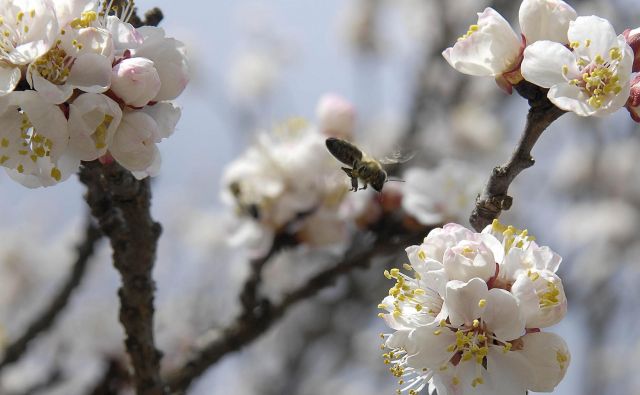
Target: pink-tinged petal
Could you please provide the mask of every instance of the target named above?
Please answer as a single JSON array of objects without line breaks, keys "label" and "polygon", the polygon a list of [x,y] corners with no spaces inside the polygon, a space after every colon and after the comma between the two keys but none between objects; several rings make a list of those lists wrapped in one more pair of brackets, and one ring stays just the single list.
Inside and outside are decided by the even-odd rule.
[{"label": "pink-tinged petal", "polygon": [[17,67],[13,67],[2,65],[0,65],[0,96],[5,95],[13,91],[17,85],[21,77],[21,70]]},{"label": "pink-tinged petal", "polygon": [[486,233],[480,233],[479,237],[483,244],[487,246],[491,251],[494,257],[496,263],[501,263],[504,259],[504,248],[501,242],[496,239],[493,235]]},{"label": "pink-tinged petal", "polygon": [[[561,44],[549,41],[539,41],[525,48],[524,57],[521,67],[521,73],[526,80],[536,85],[546,88],[550,88],[557,84],[566,83],[566,78],[574,78],[580,75],[574,55],[571,51]],[[563,75],[563,69],[566,65],[568,72],[566,76]]]},{"label": "pink-tinged petal", "polygon": [[411,331],[405,344],[405,348],[409,356],[407,360],[408,365],[417,369],[428,368],[438,368],[449,360],[453,356],[454,352],[447,350],[451,344],[455,344],[456,339],[454,333],[446,328],[442,328],[437,325],[430,325],[417,328]]},{"label": "pink-tinged petal", "polygon": [[491,8],[486,8],[483,12],[478,14],[477,30],[467,34],[458,40],[453,47],[444,51],[443,55],[452,67],[463,73],[476,76],[493,76],[498,75],[512,68],[520,52],[520,38],[513,30],[507,21],[497,12]]},{"label": "pink-tinged petal", "polygon": [[67,83],[72,85],[86,92],[97,93],[102,93],[109,89],[111,82],[111,62],[104,56],[93,53],[88,53],[78,57],[75,61],[73,68],[71,70]]},{"label": "pink-tinged petal", "polygon": [[512,286],[511,291],[519,301],[520,309],[524,316],[527,328],[543,328],[551,326],[561,321],[566,314],[567,308],[567,302],[562,283],[559,277],[555,274],[549,271],[544,270],[531,272],[531,274],[523,272],[518,276]]},{"label": "pink-tinged petal", "polygon": [[528,390],[539,392],[551,392],[563,378],[570,363],[571,358],[566,342],[559,336],[553,333],[539,332],[525,335],[521,339],[523,342],[523,349],[515,352],[521,354],[527,361],[529,365],[528,386]]},{"label": "pink-tinged petal", "polygon": [[486,323],[490,331],[494,332],[497,338],[503,341],[509,341],[520,337],[524,333],[525,325],[524,317],[520,311],[516,297],[508,291],[502,289],[494,288],[489,291],[486,308],[481,315],[482,320]]},{"label": "pink-tinged petal", "polygon": [[589,96],[580,88],[574,85],[570,85],[567,83],[554,85],[549,91],[547,96],[551,102],[561,109],[573,112],[580,116],[590,116],[596,114],[597,110],[592,107],[588,104]]},{"label": "pink-tinged petal", "polygon": [[576,11],[564,1],[556,0],[524,0],[520,6],[519,15],[519,19],[521,30],[529,45],[541,40],[548,40],[565,44],[569,42],[567,34],[570,22],[576,19],[577,15]]},{"label": "pink-tinged petal", "polygon": [[[617,35],[614,28],[608,20],[595,16],[582,16],[571,22],[568,32],[569,43],[575,42],[579,44],[574,50],[577,56],[586,56],[590,59],[594,59],[597,55],[604,56],[608,56],[609,51],[612,47],[617,46]],[[589,44],[585,45],[588,39]]]},{"label": "pink-tinged petal", "polygon": [[449,317],[452,325],[457,326],[464,325],[471,325],[475,319],[480,317],[486,306],[486,302],[489,293],[486,282],[478,278],[474,278],[466,282],[455,280],[448,282],[446,288],[445,304],[449,312]]}]

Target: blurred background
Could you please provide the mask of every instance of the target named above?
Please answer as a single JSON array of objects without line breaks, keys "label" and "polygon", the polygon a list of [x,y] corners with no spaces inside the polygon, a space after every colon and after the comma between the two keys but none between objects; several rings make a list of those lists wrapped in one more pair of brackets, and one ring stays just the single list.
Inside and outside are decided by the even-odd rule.
[{"label": "blurred background", "polygon": [[[225,326],[239,311],[237,295],[247,273],[251,247],[227,242],[239,223],[233,209],[220,199],[223,169],[255,141],[256,132],[270,129],[294,115],[315,123],[317,101],[326,93],[338,94],[352,103],[357,113],[355,140],[374,153],[384,154],[398,145],[416,150],[416,157],[404,167],[419,167],[432,171],[453,158],[462,178],[475,186],[469,204],[493,167],[507,159],[524,125],[527,107],[524,99],[503,94],[492,80],[459,75],[439,55],[476,21],[475,13],[490,5],[504,15],[517,30],[517,2],[464,0],[304,0],[179,2],[166,0],[141,0],[136,3],[140,13],[157,5],[165,15],[161,27],[188,46],[193,80],[178,101],[184,112],[173,137],[160,145],[163,161],[161,173],[154,181],[153,215],[164,226],[155,272],[157,283],[157,339],[166,369],[181,364],[195,340],[208,329]],[[624,110],[605,119],[581,119],[569,113],[551,126],[533,151],[537,164],[523,173],[511,187],[515,206],[500,219],[526,229],[565,258],[560,271],[570,303],[567,319],[551,330],[565,337],[572,353],[571,367],[555,394],[640,394],[640,383],[634,367],[640,362],[638,291],[640,244],[640,198],[640,132]],[[367,270],[353,272],[312,299],[297,306],[271,331],[241,351],[227,356],[196,382],[189,395],[245,394],[392,394],[398,386],[380,357],[379,333],[387,331],[375,308],[392,284],[381,275],[384,268],[404,262],[401,250],[397,260],[379,259]],[[28,190],[1,174],[0,241],[0,323],[5,344],[20,333],[60,284],[70,267],[87,217],[82,185],[75,178],[52,188]],[[49,332],[39,337],[19,362],[1,371],[0,394],[17,394],[89,394],[114,361],[125,361],[122,330],[118,323],[117,274],[110,262],[110,250],[103,240],[70,304]],[[294,248],[279,254],[265,269],[263,290],[277,296],[336,259],[324,249]],[[608,17],[618,32],[638,26],[640,11],[631,1],[571,1],[578,14]],[[446,219],[468,225],[469,205],[447,213]]]}]

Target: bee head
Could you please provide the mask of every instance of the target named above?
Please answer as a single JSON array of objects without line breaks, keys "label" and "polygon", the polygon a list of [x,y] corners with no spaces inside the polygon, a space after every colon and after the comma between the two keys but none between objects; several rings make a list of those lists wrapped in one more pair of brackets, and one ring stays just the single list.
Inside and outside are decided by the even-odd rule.
[{"label": "bee head", "polygon": [[377,173],[376,177],[370,182],[371,186],[378,192],[382,192],[381,191],[387,179],[387,175],[384,171],[380,171],[382,172]]}]

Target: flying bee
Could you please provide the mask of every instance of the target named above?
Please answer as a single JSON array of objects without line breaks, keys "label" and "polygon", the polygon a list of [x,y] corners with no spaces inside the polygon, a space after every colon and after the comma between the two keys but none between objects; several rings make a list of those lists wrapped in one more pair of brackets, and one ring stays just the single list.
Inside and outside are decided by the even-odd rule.
[{"label": "flying bee", "polygon": [[[352,167],[341,167],[351,180],[351,191],[356,191],[359,189],[366,189],[369,184],[378,192],[382,190],[384,183],[389,180],[387,174],[383,167],[384,164],[394,164],[406,162],[414,156],[410,155],[403,157],[396,155],[380,160],[370,157],[350,142],[340,139],[331,137],[326,140],[326,145],[330,153],[341,162]],[[359,188],[358,179],[362,180],[364,184],[363,188]]]},{"label": "flying bee", "polygon": [[242,196],[242,189],[240,184],[237,180],[229,184],[229,189],[234,198],[236,202],[236,207],[237,211],[243,214],[247,214],[256,220],[260,219],[260,213],[259,206],[254,203],[246,203]]}]

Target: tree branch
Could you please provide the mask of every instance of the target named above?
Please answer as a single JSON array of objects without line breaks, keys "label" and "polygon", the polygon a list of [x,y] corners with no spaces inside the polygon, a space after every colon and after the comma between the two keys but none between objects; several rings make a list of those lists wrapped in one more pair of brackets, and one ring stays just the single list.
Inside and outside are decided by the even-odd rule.
[{"label": "tree branch", "polygon": [[566,112],[558,108],[549,101],[546,95],[548,90],[536,86],[524,80],[515,87],[519,94],[528,100],[530,106],[524,131],[511,157],[507,163],[494,168],[490,177],[481,194],[477,197],[475,207],[470,217],[470,223],[476,231],[480,231],[498,217],[503,210],[508,210],[512,204],[512,197],[507,194],[509,186],[520,172],[532,166],[535,162],[531,155],[531,151],[544,130],[553,122]]},{"label": "tree branch", "polygon": [[51,300],[50,304],[29,324],[25,332],[14,341],[8,345],[0,362],[0,371],[7,366],[17,361],[26,351],[30,342],[43,332],[47,330],[52,326],[60,312],[66,307],[74,290],[77,288],[85,274],[90,257],[93,255],[95,247],[102,234],[92,220],[88,217],[86,229],[84,233],[84,240],[76,246],[77,256],[72,268],[71,272],[66,280],[56,294]]},{"label": "tree branch", "polygon": [[344,259],[336,265],[313,276],[305,283],[285,296],[280,303],[274,305],[267,300],[262,300],[258,309],[254,309],[250,314],[242,314],[229,326],[219,332],[215,332],[205,344],[194,351],[194,355],[181,367],[168,375],[167,382],[172,394],[184,394],[193,381],[228,353],[239,350],[263,334],[282,318],[291,307],[302,301],[312,297],[320,291],[332,285],[341,276],[357,268],[363,268],[368,266],[372,258],[378,255],[392,253],[399,247],[412,243],[420,241],[424,235],[420,232],[397,237],[379,237],[377,243],[363,250],[358,247],[359,251],[352,251],[346,255]]},{"label": "tree branch", "polygon": [[133,366],[136,391],[137,395],[157,395],[166,393],[159,374],[161,354],[155,347],[153,324],[154,307],[153,302],[155,287],[152,274],[158,239],[161,233],[161,226],[151,218],[150,212],[151,192],[149,179],[138,180],[127,170],[115,163],[108,165],[102,165],[97,161],[85,163],[80,171],[80,179],[87,187],[86,200],[103,233],[110,239],[113,252],[113,262],[122,279],[122,285],[118,293],[121,305],[119,317],[126,333],[125,345]]}]

